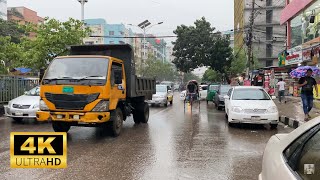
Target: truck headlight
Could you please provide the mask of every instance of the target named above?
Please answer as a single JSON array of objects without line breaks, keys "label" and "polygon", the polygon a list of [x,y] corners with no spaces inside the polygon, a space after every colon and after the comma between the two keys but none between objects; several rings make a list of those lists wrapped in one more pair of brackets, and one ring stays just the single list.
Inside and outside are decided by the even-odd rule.
[{"label": "truck headlight", "polygon": [[278,110],[276,106],[271,106],[273,107],[268,108],[268,112],[270,113],[274,113],[278,112]]},{"label": "truck headlight", "polygon": [[242,108],[237,106],[233,106],[231,110],[232,111],[238,113],[240,113],[244,110]]},{"label": "truck headlight", "polygon": [[97,112],[104,112],[109,111],[109,101],[105,100],[101,100],[93,109],[92,111]]},{"label": "truck headlight", "polygon": [[49,110],[48,106],[46,104],[43,100],[40,100],[39,104],[39,108],[41,111],[45,111]]}]

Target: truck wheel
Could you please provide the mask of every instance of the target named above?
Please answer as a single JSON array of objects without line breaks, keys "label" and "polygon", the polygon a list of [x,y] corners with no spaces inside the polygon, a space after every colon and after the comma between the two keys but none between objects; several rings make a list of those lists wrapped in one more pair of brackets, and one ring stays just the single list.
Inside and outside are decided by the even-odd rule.
[{"label": "truck wheel", "polygon": [[133,118],[135,123],[138,124],[141,122],[142,123],[147,123],[149,118],[149,107],[147,103],[142,103],[141,106],[137,106],[133,113]]},{"label": "truck wheel", "polygon": [[18,123],[22,122],[23,118],[19,118],[15,117],[11,119],[15,120],[13,121]]},{"label": "truck wheel", "polygon": [[144,103],[143,111],[141,111],[141,118],[140,122],[144,123],[148,123],[149,117],[149,107],[147,103]]},{"label": "truck wheel", "polygon": [[58,121],[52,121],[52,126],[55,132],[67,132],[69,131],[71,126],[67,123],[66,122]]},{"label": "truck wheel", "polygon": [[113,136],[116,137],[120,135],[123,123],[123,115],[121,109],[118,107],[117,109],[111,112],[110,125],[110,129]]},{"label": "truck wheel", "polygon": [[278,125],[279,124],[270,124],[271,128],[272,129],[276,129]]}]

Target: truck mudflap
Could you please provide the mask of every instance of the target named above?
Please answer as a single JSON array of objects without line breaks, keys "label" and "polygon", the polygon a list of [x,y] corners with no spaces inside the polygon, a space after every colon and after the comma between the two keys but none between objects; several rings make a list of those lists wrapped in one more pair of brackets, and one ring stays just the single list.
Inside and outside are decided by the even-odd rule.
[{"label": "truck mudflap", "polygon": [[84,113],[78,112],[56,112],[42,111],[38,111],[36,115],[37,117],[37,121],[46,121],[50,120],[55,121],[76,122],[85,123],[102,123],[106,122],[110,120],[110,112],[88,112]]}]

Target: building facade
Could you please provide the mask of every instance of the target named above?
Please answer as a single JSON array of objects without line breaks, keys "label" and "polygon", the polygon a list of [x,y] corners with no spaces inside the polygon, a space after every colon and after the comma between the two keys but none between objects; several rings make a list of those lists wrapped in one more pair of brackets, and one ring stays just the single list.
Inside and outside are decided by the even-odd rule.
[{"label": "building facade", "polygon": [[319,65],[320,57],[320,0],[286,0],[287,5],[286,6],[281,13],[281,19],[280,23],[287,26],[288,37],[287,35],[288,48],[285,54],[285,63],[281,63],[281,65],[296,65],[300,64],[315,65]]},{"label": "building facade", "polygon": [[246,47],[247,36],[250,24],[251,13],[254,9],[253,39],[252,41],[253,52],[255,57],[259,60],[260,66],[265,67],[273,66],[277,65],[278,59],[278,50],[285,48],[286,44],[286,26],[280,24],[280,14],[282,10],[285,6],[285,0],[268,0],[260,1],[256,0],[254,8],[252,5],[252,0],[234,0],[234,24],[235,42],[234,42],[236,49],[241,49]]},{"label": "building facade", "polygon": [[7,20],[7,0],[0,0],[0,19]]},{"label": "building facade", "polygon": [[222,32],[223,36],[228,37],[229,37],[230,42],[230,46],[233,50],[234,48],[234,39],[235,39],[234,35],[234,31],[224,31]]},{"label": "building facade", "polygon": [[106,44],[105,41],[106,38],[104,37],[108,32],[106,28],[106,24],[107,24],[105,20],[103,19],[86,19],[85,21],[85,25],[90,28],[91,32],[91,37],[84,38],[84,44]]},{"label": "building facade", "polygon": [[39,24],[43,22],[44,22],[44,18],[38,16],[37,12],[25,7],[8,7],[7,11],[8,19],[8,20],[13,21],[15,21],[19,23],[20,24],[25,24],[30,23],[35,24]]}]

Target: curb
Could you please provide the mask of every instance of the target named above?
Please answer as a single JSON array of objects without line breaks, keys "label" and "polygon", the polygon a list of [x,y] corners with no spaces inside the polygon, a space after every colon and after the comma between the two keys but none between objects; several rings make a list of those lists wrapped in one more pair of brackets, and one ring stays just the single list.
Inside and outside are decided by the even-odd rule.
[{"label": "curb", "polygon": [[290,127],[295,129],[304,123],[304,122],[299,121],[292,118],[291,118],[284,116],[280,116],[279,119],[279,121],[286,125],[288,125]]}]

